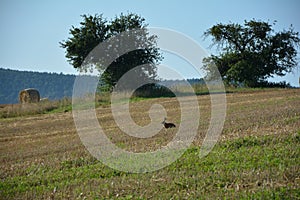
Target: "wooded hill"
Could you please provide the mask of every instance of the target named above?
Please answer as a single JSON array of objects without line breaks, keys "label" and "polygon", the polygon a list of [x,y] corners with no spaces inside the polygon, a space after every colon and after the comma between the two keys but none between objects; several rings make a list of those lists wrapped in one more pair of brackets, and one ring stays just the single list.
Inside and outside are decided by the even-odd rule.
[{"label": "wooded hill", "polygon": [[36,88],[40,93],[41,98],[47,98],[51,100],[60,99],[64,97],[72,97],[73,84],[75,79],[75,75],[69,75],[53,73],[45,73],[26,71],[20,71],[0,68],[0,104],[9,104],[18,103],[18,96],[20,91],[27,88]]},{"label": "wooded hill", "polygon": [[[7,69],[0,68],[0,82],[1,80],[0,89],[0,104],[14,104],[19,102],[18,97],[20,91],[27,88],[36,88],[40,93],[41,98],[47,98],[50,100],[56,100],[61,99],[65,97],[71,97],[73,90],[73,86],[76,76],[74,75],[66,75],[61,73],[59,74],[55,73],[22,71]],[[179,86],[186,83],[184,80],[163,80],[159,83],[166,87]],[[204,80],[195,78],[186,80],[192,85],[199,84],[205,84]],[[162,92],[166,92],[163,89]]]}]

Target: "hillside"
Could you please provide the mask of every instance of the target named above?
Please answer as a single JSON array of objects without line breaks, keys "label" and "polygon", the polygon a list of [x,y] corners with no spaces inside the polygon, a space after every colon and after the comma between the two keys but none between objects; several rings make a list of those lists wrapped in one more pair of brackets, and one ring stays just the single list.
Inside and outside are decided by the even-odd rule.
[{"label": "hillside", "polygon": [[[22,71],[13,70],[0,68],[0,78],[1,82],[0,87],[0,104],[13,104],[18,103],[18,95],[21,90],[28,88],[36,88],[40,92],[41,98],[47,98],[50,100],[56,100],[61,99],[65,97],[71,97],[73,90],[73,86],[76,76],[74,75],[69,75],[53,73],[42,73],[38,72]],[[162,80],[161,84],[167,87],[179,86],[186,82],[182,80]],[[191,84],[204,84],[204,81],[201,79],[186,79]],[[94,77],[88,77],[91,78],[96,78]]]},{"label": "hillside", "polygon": [[75,79],[75,75],[68,75],[53,73],[45,73],[24,71],[20,71],[0,68],[0,78],[1,82],[0,87],[0,104],[11,104],[18,103],[18,97],[19,91],[28,88],[34,88],[38,89],[42,98],[47,98],[53,100],[60,99],[64,97],[72,97],[73,84]]},{"label": "hillside", "polygon": [[[206,157],[199,158],[199,148],[209,125],[210,111],[210,95],[198,96],[201,118],[197,133],[193,143],[187,150],[183,156],[170,165],[158,171],[141,174],[127,173],[110,168],[91,156],[82,143],[77,133],[71,112],[46,114],[5,119],[0,119],[0,197],[4,199],[173,199],[300,199],[300,147],[300,89],[274,89],[270,90],[245,91],[227,94],[227,115],[222,133],[216,146]],[[105,106],[97,108],[96,113],[100,124],[108,138],[119,147],[134,152],[143,152],[157,149],[167,144],[177,131],[181,121],[180,112],[180,107],[176,98],[158,98],[134,102],[130,104],[131,116],[138,125],[145,125],[150,122],[148,110],[153,104],[160,104],[164,106],[168,115],[168,119],[178,125],[175,129],[161,130],[154,136],[146,139],[134,138],[124,134],[116,124],[109,107]],[[190,101],[187,96],[185,100]]]}]

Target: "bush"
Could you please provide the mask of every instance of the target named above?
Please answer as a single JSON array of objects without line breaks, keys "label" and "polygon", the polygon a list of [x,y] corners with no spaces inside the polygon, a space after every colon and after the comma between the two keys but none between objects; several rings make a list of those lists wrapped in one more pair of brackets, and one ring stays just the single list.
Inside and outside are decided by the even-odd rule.
[{"label": "bush", "polygon": [[273,82],[261,81],[263,82],[259,82],[255,85],[253,86],[256,87],[272,88],[291,88],[292,86],[288,83],[286,83],[286,81],[279,82],[275,83],[277,82]]},{"label": "bush", "polygon": [[133,93],[133,97],[154,98],[161,97],[175,97],[175,95],[171,90],[166,87],[155,84],[147,84],[139,88]]}]

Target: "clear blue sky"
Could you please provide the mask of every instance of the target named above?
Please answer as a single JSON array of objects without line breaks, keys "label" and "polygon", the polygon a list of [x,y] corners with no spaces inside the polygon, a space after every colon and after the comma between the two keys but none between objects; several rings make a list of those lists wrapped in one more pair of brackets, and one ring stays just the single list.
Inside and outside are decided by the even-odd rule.
[{"label": "clear blue sky", "polygon": [[[14,69],[47,72],[51,72],[76,73],[72,66],[68,64],[65,55],[64,49],[59,47],[59,42],[68,38],[70,29],[72,25],[76,26],[80,23],[82,14],[102,14],[110,20],[121,13],[133,12],[138,14],[145,18],[150,27],[161,27],[173,29],[187,35],[192,38],[209,51],[214,51],[207,48],[212,43],[208,39],[203,41],[202,33],[216,23],[226,23],[230,22],[241,23],[245,20],[256,19],[273,22],[274,20],[278,21],[274,28],[278,31],[289,27],[292,23],[296,31],[300,32],[300,1],[296,0],[253,0],[249,1],[235,0],[211,0],[207,1],[197,0],[187,0],[183,1],[173,0],[169,1],[165,0],[108,0],[104,1],[100,0],[84,0],[80,1],[62,0],[50,0],[46,1],[36,0],[0,0],[0,67]],[[293,73],[281,78],[276,78],[276,82],[284,80],[295,86],[299,86],[298,81],[300,74],[300,66]],[[186,77],[193,77],[193,72],[185,69]]]}]

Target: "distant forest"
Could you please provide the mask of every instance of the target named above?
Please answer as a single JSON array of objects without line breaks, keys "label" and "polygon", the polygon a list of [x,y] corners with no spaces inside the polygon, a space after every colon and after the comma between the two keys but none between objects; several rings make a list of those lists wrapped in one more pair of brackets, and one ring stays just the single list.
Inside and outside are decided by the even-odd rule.
[{"label": "distant forest", "polygon": [[[34,88],[38,90],[40,94],[41,98],[47,98],[50,100],[56,100],[61,99],[65,97],[71,97],[73,90],[73,86],[76,76],[74,75],[66,75],[61,73],[59,74],[55,73],[22,71],[7,69],[0,68],[0,104],[14,104],[19,102],[18,96],[20,91],[27,88]],[[175,85],[180,85],[186,82],[182,80],[165,80],[159,83],[167,87],[171,87]],[[188,79],[187,81],[191,84],[205,84],[203,79]]]},{"label": "distant forest", "polygon": [[41,98],[47,98],[51,100],[60,99],[64,97],[72,97],[73,84],[76,76],[74,75],[68,75],[53,73],[45,73],[24,71],[20,71],[0,68],[0,104],[11,104],[18,103],[18,96],[20,91],[27,88],[36,88],[40,93]]}]

